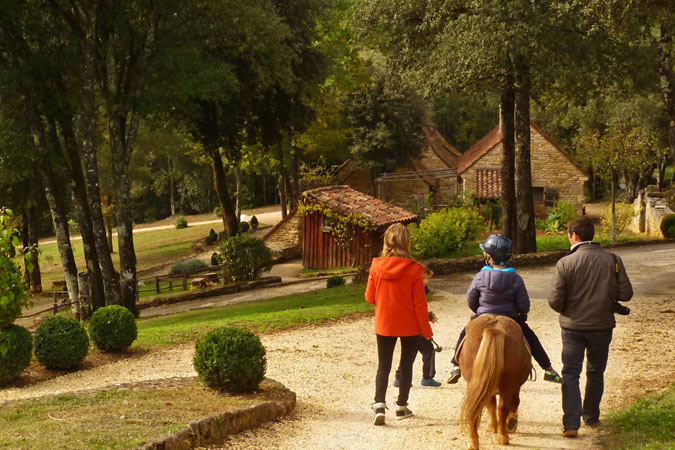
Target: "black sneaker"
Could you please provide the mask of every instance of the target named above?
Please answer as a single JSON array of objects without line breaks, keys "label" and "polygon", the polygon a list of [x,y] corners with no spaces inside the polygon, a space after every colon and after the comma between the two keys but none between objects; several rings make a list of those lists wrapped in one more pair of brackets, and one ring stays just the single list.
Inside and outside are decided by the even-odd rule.
[{"label": "black sneaker", "polygon": [[447,381],[448,384],[456,384],[459,380],[461,376],[461,370],[459,366],[455,366],[452,370],[449,377]]},{"label": "black sneaker", "polygon": [[553,368],[544,371],[544,380],[560,384],[562,383],[562,378]]},{"label": "black sneaker", "polygon": [[396,405],[396,416],[398,420],[405,419],[410,417],[414,414],[413,413],[405,404],[404,406]]}]

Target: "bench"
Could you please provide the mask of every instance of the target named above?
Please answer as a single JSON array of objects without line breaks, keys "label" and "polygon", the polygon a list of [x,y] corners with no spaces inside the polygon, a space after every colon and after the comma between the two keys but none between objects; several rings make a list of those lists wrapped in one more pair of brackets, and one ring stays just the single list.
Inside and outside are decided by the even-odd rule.
[{"label": "bench", "polygon": [[203,277],[208,283],[209,284],[220,284],[219,275],[218,273],[207,273],[203,275]]},{"label": "bench", "polygon": [[66,289],[66,281],[64,280],[55,280],[57,281],[52,281],[52,286],[53,290],[63,290],[65,287]]},{"label": "bench", "polygon": [[191,282],[191,289],[201,289],[205,288],[209,286],[209,281],[204,278],[193,278]]}]

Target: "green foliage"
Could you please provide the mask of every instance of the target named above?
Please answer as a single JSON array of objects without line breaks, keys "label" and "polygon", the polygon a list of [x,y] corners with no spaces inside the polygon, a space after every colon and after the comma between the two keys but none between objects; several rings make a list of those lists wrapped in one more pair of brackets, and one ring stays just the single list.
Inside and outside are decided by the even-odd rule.
[{"label": "green foliage", "polygon": [[233,281],[245,281],[257,279],[263,271],[267,271],[271,269],[273,264],[272,252],[267,248],[263,240],[253,237],[241,235],[237,235],[229,239],[222,244],[220,248],[220,252],[223,262],[227,267],[228,274]]},{"label": "green foliage", "polygon": [[32,355],[32,337],[30,333],[26,328],[12,324],[5,328],[0,330],[0,341],[3,351],[0,351],[0,386],[2,386],[21,374],[30,363]]},{"label": "green foliage", "polygon": [[565,225],[575,218],[577,216],[575,204],[564,200],[559,200],[561,201],[556,201],[551,211],[551,213],[557,214],[564,225]]},{"label": "green foliage", "polygon": [[249,231],[250,226],[248,222],[239,222],[238,227],[239,233],[245,233]]},{"label": "green foliage", "polygon": [[251,227],[253,231],[256,231],[258,229],[259,225],[258,219],[257,219],[255,215],[251,217],[249,221],[250,227]]},{"label": "green foliage", "polygon": [[89,340],[85,328],[77,320],[61,316],[55,316],[49,318],[40,324],[35,333],[34,349],[37,360],[48,369],[65,370],[73,368],[80,364],[89,351]]},{"label": "green foliage", "polygon": [[662,393],[639,399],[629,407],[611,414],[607,423],[611,432],[605,434],[605,437],[601,443],[602,448],[615,450],[634,449],[672,449],[675,445],[675,436],[672,432],[675,428],[675,386],[671,385],[669,389]]},{"label": "green foliage", "polygon": [[551,210],[546,221],[540,221],[539,219],[535,219],[535,227],[545,230],[547,234],[558,234],[564,232],[568,223],[576,217],[576,207],[571,203],[563,200],[555,203],[553,208]]},{"label": "green foliage", "polygon": [[450,208],[431,214],[418,225],[411,228],[413,252],[422,257],[432,257],[441,256],[464,247],[468,243],[476,240],[479,232],[483,229],[482,219],[476,211],[462,208]]},{"label": "green foliage", "polygon": [[346,283],[344,277],[340,276],[331,276],[331,277],[327,279],[327,288],[332,288],[342,286]]},{"label": "green foliage", "polygon": [[175,226],[176,229],[183,229],[188,227],[188,223],[185,217],[181,216],[176,219]]},{"label": "green foliage", "polygon": [[325,205],[313,204],[300,204],[298,208],[298,214],[302,215],[313,214],[322,214],[324,218],[324,223],[330,223],[330,234],[335,237],[339,245],[346,249],[351,247],[354,235],[361,230],[368,231],[372,231],[376,229],[366,218],[359,214],[353,213],[346,216],[337,213]]},{"label": "green foliage", "polygon": [[127,308],[119,305],[110,305],[96,310],[89,321],[89,333],[92,339],[98,348],[106,352],[116,352],[128,348],[137,337],[137,329],[135,317]]},{"label": "green foliage", "polygon": [[188,261],[184,261],[171,266],[169,273],[172,275],[181,274],[190,274],[200,269],[203,269],[209,266],[201,260],[190,260]]},{"label": "green foliage", "polygon": [[546,228],[546,220],[538,218],[535,218],[535,228],[541,230],[545,230]]},{"label": "green foliage", "polygon": [[661,222],[660,227],[662,233],[665,238],[675,238],[675,214],[669,214],[664,217]]},{"label": "green foliage", "polygon": [[210,262],[212,266],[217,266],[222,264],[222,259],[220,255],[216,252],[213,252],[211,256],[211,260]]},{"label": "green foliage", "polygon": [[217,241],[218,237],[218,235],[215,231],[214,229],[210,229],[209,233],[205,239],[205,241],[207,245],[210,245]]},{"label": "green foliage", "polygon": [[[615,214],[616,218],[615,229],[617,234],[621,234],[636,215],[633,204],[617,203],[615,205]],[[601,223],[605,230],[611,230],[612,222],[612,206],[610,204],[601,217]]]},{"label": "green foliage", "polygon": [[210,388],[231,393],[250,392],[256,390],[265,375],[267,362],[265,349],[258,336],[245,328],[237,327],[224,327],[213,330],[199,339],[196,344],[193,364],[201,380]]},{"label": "green foliage", "polygon": [[[0,207],[0,329],[10,325],[17,317],[21,316],[22,309],[30,304],[28,294],[28,288],[23,277],[20,269],[13,257],[15,253],[15,249],[20,244],[15,230],[10,225],[13,216],[12,211]],[[26,262],[29,269],[27,270],[32,270],[29,258],[31,253],[26,251]],[[0,354],[3,350],[4,346],[0,342]]]}]

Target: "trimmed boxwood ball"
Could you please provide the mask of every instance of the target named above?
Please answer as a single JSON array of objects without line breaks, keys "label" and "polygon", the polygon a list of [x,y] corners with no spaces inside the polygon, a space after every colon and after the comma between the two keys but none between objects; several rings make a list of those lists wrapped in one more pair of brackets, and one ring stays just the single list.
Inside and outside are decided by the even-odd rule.
[{"label": "trimmed boxwood ball", "polygon": [[26,328],[12,324],[0,331],[0,386],[3,386],[21,374],[30,363],[32,355],[32,337],[30,333]]},{"label": "trimmed boxwood ball", "polygon": [[116,352],[128,348],[137,337],[137,327],[134,315],[125,307],[118,305],[110,305],[96,310],[89,321],[89,333],[91,338],[99,349],[106,352]]},{"label": "trimmed boxwood ball", "polygon": [[195,353],[193,363],[200,379],[210,388],[231,393],[251,392],[258,388],[266,373],[266,352],[258,336],[245,328],[237,327],[224,327],[213,330],[199,339],[196,344]]},{"label": "trimmed boxwood ball", "polygon": [[345,285],[345,281],[344,277],[340,276],[333,276],[327,279],[327,288],[339,287],[340,286]]},{"label": "trimmed boxwood ball", "polygon": [[73,368],[80,364],[89,351],[89,339],[86,331],[81,323],[74,319],[61,316],[54,316],[41,323],[35,332],[34,347],[35,356],[42,365],[49,369],[64,370]]},{"label": "trimmed boxwood ball", "polygon": [[671,214],[664,216],[661,222],[660,227],[664,238],[675,238],[675,214]]}]

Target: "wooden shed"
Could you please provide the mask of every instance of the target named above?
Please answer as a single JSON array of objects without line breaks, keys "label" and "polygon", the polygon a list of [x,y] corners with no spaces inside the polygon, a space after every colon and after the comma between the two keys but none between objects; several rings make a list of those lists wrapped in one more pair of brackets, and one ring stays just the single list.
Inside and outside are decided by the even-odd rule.
[{"label": "wooden shed", "polygon": [[[337,267],[356,266],[366,263],[380,254],[383,245],[382,236],[387,227],[394,223],[408,224],[416,220],[416,215],[398,206],[387,203],[343,185],[318,188],[304,192],[301,197],[301,206],[299,210],[303,213],[303,267],[314,269],[324,269]],[[340,224],[336,223],[349,218],[350,224],[361,223],[365,226],[353,225],[347,241],[337,230]]]}]

